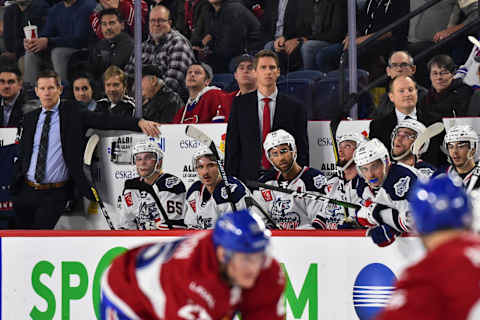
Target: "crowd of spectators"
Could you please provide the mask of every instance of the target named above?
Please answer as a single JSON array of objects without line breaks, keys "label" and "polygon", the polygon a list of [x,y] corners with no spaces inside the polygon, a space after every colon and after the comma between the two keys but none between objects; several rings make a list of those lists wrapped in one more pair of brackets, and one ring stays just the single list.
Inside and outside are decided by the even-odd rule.
[{"label": "crowd of spectators", "polygon": [[[259,142],[252,155],[258,162],[259,168],[241,168],[237,158],[227,154],[227,167],[236,175],[256,178],[259,170],[269,170],[269,163],[262,160],[260,146],[269,130],[286,129],[296,138],[300,165],[308,165],[308,144],[305,131],[309,108],[282,92],[276,81],[296,70],[315,70],[327,73],[337,69],[342,52],[348,49],[347,16],[347,0],[141,0],[141,40],[143,118],[160,123],[197,123],[228,122],[227,150],[237,150],[242,141],[235,128],[245,121],[255,128],[251,121],[260,124],[251,137]],[[134,0],[17,0],[4,2],[0,31],[4,45],[0,54],[0,94],[1,98],[0,127],[22,127],[23,116],[39,98],[36,94],[38,75],[53,69],[61,80],[61,101],[70,101],[83,111],[134,118],[138,106],[134,98],[135,57],[134,52]],[[404,114],[428,125],[435,119],[480,114],[474,82],[479,84],[479,63],[474,59],[480,52],[462,35],[417,61],[414,55],[448,37],[465,26],[478,20],[478,0],[444,0],[378,38],[372,45],[360,48],[357,55],[359,68],[366,70],[372,80],[386,73],[389,78],[382,87],[383,93],[367,107],[372,118],[371,133],[386,145],[390,145],[390,133]],[[421,6],[427,0],[357,0],[357,46],[361,44],[389,24]],[[234,84],[227,88],[214,81],[217,74],[231,74]],[[429,160],[436,165],[444,164],[444,159],[434,151]],[[36,26],[36,30],[27,37],[24,27]],[[415,90],[415,97],[403,98],[404,93],[412,91],[413,86]],[[269,120],[267,133],[262,131]],[[264,119],[267,111],[272,118]],[[467,33],[476,34],[478,28]],[[252,105],[256,110],[247,112]],[[258,64],[259,51],[262,63]]]}]

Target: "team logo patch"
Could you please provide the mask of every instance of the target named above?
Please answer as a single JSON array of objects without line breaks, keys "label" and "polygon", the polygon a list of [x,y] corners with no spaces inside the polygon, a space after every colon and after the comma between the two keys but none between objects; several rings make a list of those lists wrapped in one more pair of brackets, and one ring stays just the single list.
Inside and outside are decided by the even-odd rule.
[{"label": "team logo patch", "polygon": [[170,177],[165,180],[165,184],[166,188],[172,188],[180,183],[180,179],[176,177]]},{"label": "team logo patch", "polygon": [[195,200],[191,200],[189,203],[189,204],[192,209],[195,214],[196,212],[196,204]]},{"label": "team logo patch", "polygon": [[270,190],[262,190],[261,192],[263,197],[265,201],[272,201],[273,199],[272,195]]},{"label": "team logo patch", "polygon": [[410,177],[408,176],[407,176],[403,178],[400,178],[398,182],[394,184],[395,194],[399,197],[404,197],[407,192],[408,192],[409,188]]},{"label": "team logo patch", "polygon": [[[222,187],[221,190],[221,194],[222,198],[227,199],[228,199],[228,194],[226,188],[227,187]],[[238,185],[229,183],[228,185],[230,188],[232,194],[234,193],[237,186]]]},{"label": "team logo patch", "polygon": [[417,170],[424,176],[427,177],[431,177],[433,174],[434,172],[435,171],[429,168],[421,168]]},{"label": "team logo patch", "polygon": [[131,192],[129,192],[124,195],[124,197],[125,201],[128,207],[134,206],[133,205],[133,201]]},{"label": "team logo patch", "polygon": [[314,186],[318,189],[319,189],[324,186],[327,182],[327,179],[324,175],[320,174],[313,178]]}]

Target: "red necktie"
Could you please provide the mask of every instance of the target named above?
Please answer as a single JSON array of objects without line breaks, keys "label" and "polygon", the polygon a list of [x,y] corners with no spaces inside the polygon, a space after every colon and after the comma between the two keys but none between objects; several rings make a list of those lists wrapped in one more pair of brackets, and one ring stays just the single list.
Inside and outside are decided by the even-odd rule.
[{"label": "red necktie", "polygon": [[[262,138],[262,145],[268,133],[270,132],[271,128],[270,112],[270,108],[269,104],[271,100],[270,98],[263,98],[264,103],[263,114],[263,124],[262,129],[263,127]],[[262,166],[264,169],[268,169],[272,166],[266,157],[265,152],[263,152],[262,155]]]}]

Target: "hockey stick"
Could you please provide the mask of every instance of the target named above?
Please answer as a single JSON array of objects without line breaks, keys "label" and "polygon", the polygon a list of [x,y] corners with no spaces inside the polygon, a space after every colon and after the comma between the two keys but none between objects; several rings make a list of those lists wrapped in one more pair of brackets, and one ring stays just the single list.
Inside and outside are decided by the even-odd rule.
[{"label": "hockey stick", "polygon": [[469,36],[467,37],[469,41],[473,44],[479,49],[480,49],[480,41],[476,40],[478,39],[473,36]]},{"label": "hockey stick", "polygon": [[430,139],[441,133],[444,129],[444,126],[442,122],[437,122],[426,128],[426,129],[422,134],[417,137],[412,146],[412,153],[417,156],[419,152],[423,145]]},{"label": "hockey stick", "polygon": [[237,211],[236,205],[233,200],[232,193],[227,178],[226,172],[217,150],[215,144],[211,138],[207,136],[204,132],[197,128],[191,125],[187,125],[185,131],[186,135],[201,142],[203,144],[207,146],[212,152],[216,159],[217,164],[219,168],[220,174],[224,182],[227,194],[231,207],[233,211]]},{"label": "hockey stick", "polygon": [[264,209],[253,197],[245,197],[245,202],[248,208],[249,207],[255,207],[262,213],[269,223],[275,227],[275,229],[279,230],[283,230],[270,216]]},{"label": "hockey stick", "polygon": [[92,175],[91,169],[91,164],[93,156],[94,151],[98,143],[100,138],[97,134],[93,134],[89,139],[86,146],[84,154],[84,164],[85,170],[87,174],[91,184],[90,188],[94,196],[96,201],[99,205],[100,209],[106,220],[111,230],[116,230],[105,207],[103,202],[100,197],[98,192],[95,187]]},{"label": "hockey stick", "polygon": [[262,188],[289,194],[292,194],[293,197],[300,199],[309,199],[319,201],[323,201],[328,200],[328,202],[348,208],[358,209],[361,208],[361,205],[356,204],[342,201],[330,198],[323,195],[317,194],[310,192],[297,192],[297,191],[271,185],[254,181],[246,181],[246,185],[251,188]]}]

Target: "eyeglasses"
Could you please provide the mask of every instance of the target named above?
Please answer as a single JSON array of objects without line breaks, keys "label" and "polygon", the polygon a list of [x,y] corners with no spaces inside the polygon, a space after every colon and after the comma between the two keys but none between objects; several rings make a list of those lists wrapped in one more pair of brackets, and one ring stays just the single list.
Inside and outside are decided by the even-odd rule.
[{"label": "eyeglasses", "polygon": [[445,76],[452,74],[448,71],[443,71],[439,72],[433,71],[435,72],[431,72],[430,74],[432,77]]},{"label": "eyeglasses", "polygon": [[404,63],[392,63],[388,66],[393,69],[398,68],[404,69],[408,67],[410,67],[413,65],[408,63],[402,62]]},{"label": "eyeglasses", "polygon": [[161,24],[166,23],[170,20],[169,19],[157,18],[152,18],[148,21],[153,24],[154,23]]}]

